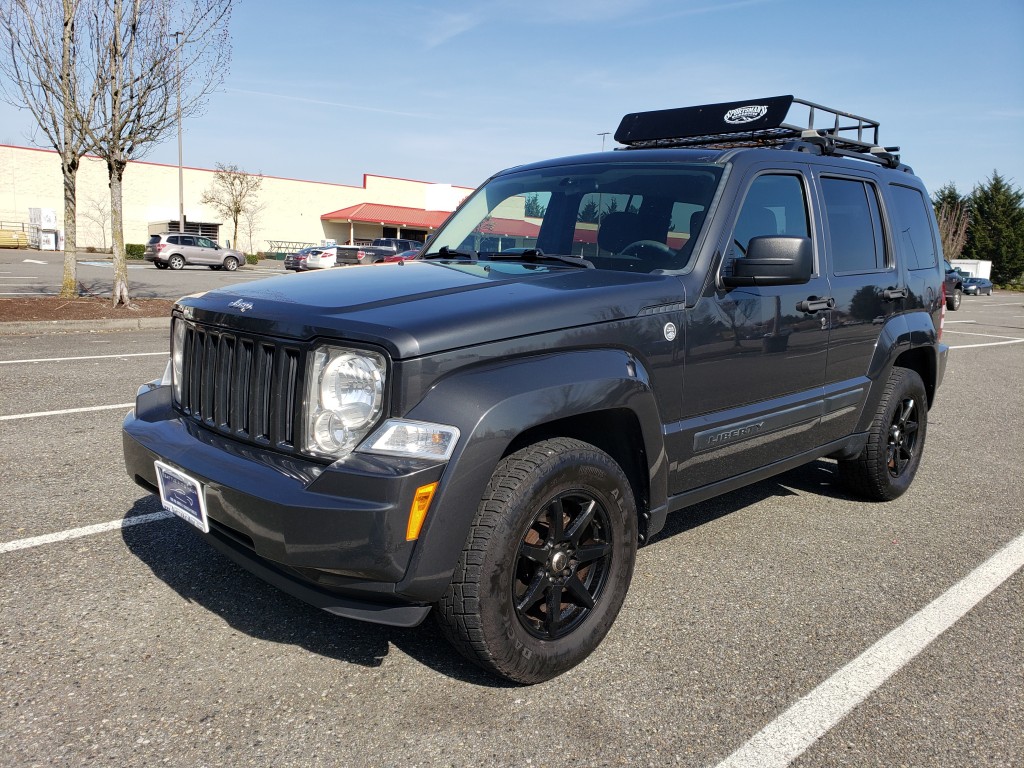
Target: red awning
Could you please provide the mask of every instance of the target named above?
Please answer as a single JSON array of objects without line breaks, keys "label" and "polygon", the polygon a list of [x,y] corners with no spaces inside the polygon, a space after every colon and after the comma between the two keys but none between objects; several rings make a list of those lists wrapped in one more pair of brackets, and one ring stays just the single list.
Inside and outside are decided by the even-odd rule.
[{"label": "red awning", "polygon": [[420,209],[372,203],[362,203],[322,215],[320,220],[339,222],[359,222],[420,229],[437,229],[451,213],[446,211],[429,211]]}]

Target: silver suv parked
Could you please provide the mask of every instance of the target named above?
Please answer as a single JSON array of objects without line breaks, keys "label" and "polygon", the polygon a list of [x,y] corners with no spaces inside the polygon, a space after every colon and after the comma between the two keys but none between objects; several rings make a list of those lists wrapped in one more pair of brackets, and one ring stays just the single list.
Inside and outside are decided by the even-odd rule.
[{"label": "silver suv parked", "polygon": [[245,256],[240,251],[220,247],[217,243],[210,239],[199,235],[175,232],[152,235],[147,243],[144,256],[145,260],[153,262],[157,268],[178,270],[187,265],[202,265],[214,270],[225,269],[232,272],[245,262]]}]

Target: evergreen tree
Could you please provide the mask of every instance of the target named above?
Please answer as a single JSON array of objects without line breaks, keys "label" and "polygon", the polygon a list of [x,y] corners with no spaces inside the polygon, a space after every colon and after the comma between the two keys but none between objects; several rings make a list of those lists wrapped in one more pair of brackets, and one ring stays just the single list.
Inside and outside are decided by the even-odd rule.
[{"label": "evergreen tree", "polygon": [[599,215],[598,205],[596,201],[591,198],[583,207],[578,214],[577,221],[584,223],[598,223]]},{"label": "evergreen tree", "polygon": [[529,193],[525,199],[525,216],[535,218],[543,218],[546,212],[546,206],[542,204],[538,193]]},{"label": "evergreen tree", "polygon": [[995,170],[986,183],[975,187],[969,199],[972,223],[964,250],[964,258],[990,260],[992,264],[992,281],[998,284],[1020,283],[1024,277],[1024,192],[1014,187]]}]

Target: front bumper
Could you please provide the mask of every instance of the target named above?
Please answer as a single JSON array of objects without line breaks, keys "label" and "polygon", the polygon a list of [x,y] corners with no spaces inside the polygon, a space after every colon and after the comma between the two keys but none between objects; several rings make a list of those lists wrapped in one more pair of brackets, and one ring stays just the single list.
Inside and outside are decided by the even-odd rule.
[{"label": "front bumper", "polygon": [[242,566],[294,596],[336,614],[379,623],[412,626],[423,620],[430,606],[405,599],[395,588],[407,572],[415,543],[404,540],[409,512],[417,487],[439,480],[444,466],[431,462],[356,454],[329,466],[222,437],[178,414],[171,406],[169,386],[151,386],[140,391],[135,410],[127,415],[122,428],[127,474],[147,490],[157,492],[155,462],[158,458],[201,482],[210,521],[210,533],[201,535]]}]

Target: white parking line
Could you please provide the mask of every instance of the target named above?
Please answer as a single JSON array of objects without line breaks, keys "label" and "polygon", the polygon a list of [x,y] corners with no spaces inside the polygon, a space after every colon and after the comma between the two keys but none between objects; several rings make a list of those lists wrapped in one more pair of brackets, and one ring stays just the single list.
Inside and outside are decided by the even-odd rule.
[{"label": "white parking line", "polygon": [[1021,535],[943,594],[829,678],[770,723],[730,756],[718,764],[717,768],[781,768],[792,762],[930,644],[1024,565],[1024,535]]},{"label": "white parking line", "polygon": [[1024,343],[1024,338],[1012,341],[1007,341],[960,345],[953,345],[948,348],[952,349],[959,349],[976,348],[1009,345],[1020,343]]},{"label": "white parking line", "polygon": [[1023,338],[1000,335],[984,333],[979,333],[957,330],[950,330],[949,333],[959,334],[963,335],[980,336],[989,338],[1008,339],[1019,341],[1024,341]]},{"label": "white parking line", "polygon": [[138,353],[131,353],[111,355],[103,355],[83,356],[56,358],[23,359],[9,360],[0,360],[0,365],[8,364],[27,363],[57,362],[99,359],[124,358],[144,356],[155,356],[159,355],[166,356],[169,354],[166,350],[162,352]]},{"label": "white parking line", "polygon": [[51,411],[19,414],[0,416],[0,421],[7,421],[43,417],[49,416],[91,412],[107,410],[131,408],[135,406],[134,402],[120,404],[77,408]]},{"label": "white parking line", "polygon": [[74,539],[118,529],[162,520],[174,516],[166,510],[127,518],[30,538],[22,539],[0,544],[0,553],[4,553]]}]

